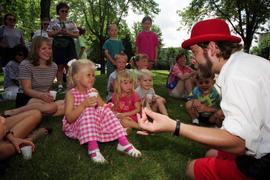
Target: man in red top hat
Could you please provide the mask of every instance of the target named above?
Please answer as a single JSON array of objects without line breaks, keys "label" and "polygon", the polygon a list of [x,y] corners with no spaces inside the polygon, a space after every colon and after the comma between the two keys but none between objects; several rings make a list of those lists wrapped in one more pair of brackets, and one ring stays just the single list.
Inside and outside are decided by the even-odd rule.
[{"label": "man in red top hat", "polygon": [[[168,117],[154,112],[148,109],[144,109],[139,124],[143,129],[154,132],[174,132],[175,135],[180,135],[213,148],[206,153],[206,157],[190,161],[187,167],[187,176],[192,179],[252,179],[270,179],[270,157],[270,93],[269,89],[270,85],[270,62],[260,57],[244,53],[240,44],[241,39],[230,34],[229,28],[226,22],[221,19],[209,19],[197,23],[193,26],[190,38],[182,43],[182,47],[191,50],[194,58],[197,62],[202,73],[206,75],[211,72],[219,75],[216,82],[220,90],[222,98],[221,105],[225,117],[221,129],[213,128],[200,127],[182,123],[175,121]],[[148,121],[146,114],[152,118],[153,122]],[[199,110],[203,111],[203,108]]]}]

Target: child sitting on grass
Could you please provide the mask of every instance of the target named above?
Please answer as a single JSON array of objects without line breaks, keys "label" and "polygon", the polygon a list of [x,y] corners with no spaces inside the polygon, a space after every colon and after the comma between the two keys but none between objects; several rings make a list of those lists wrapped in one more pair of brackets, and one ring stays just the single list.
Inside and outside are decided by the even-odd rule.
[{"label": "child sitting on grass", "polygon": [[153,111],[163,113],[161,114],[168,115],[167,110],[165,106],[166,100],[156,94],[154,89],[153,88],[153,76],[152,72],[146,69],[141,69],[143,70],[140,70],[138,79],[139,85],[135,90],[137,94],[140,98],[142,102],[142,104],[152,109]]},{"label": "child sitting on grass", "polygon": [[139,129],[137,117],[137,113],[140,113],[141,109],[141,104],[140,99],[136,93],[134,89],[134,86],[133,79],[129,70],[125,70],[118,73],[117,76],[114,86],[114,93],[112,97],[112,102],[114,105],[113,110],[117,113],[117,117],[119,118],[122,125],[126,128],[132,128]]},{"label": "child sitting on grass", "polygon": [[139,54],[137,55],[132,57],[131,60],[131,65],[133,69],[130,69],[131,75],[133,79],[134,83],[134,87],[135,89],[138,85],[138,82],[139,70],[143,69],[147,69],[148,67],[149,60],[148,55],[144,54]]},{"label": "child sitting on grass", "polygon": [[113,89],[114,83],[116,79],[117,73],[121,71],[125,70],[125,69],[127,62],[128,58],[126,54],[124,53],[120,53],[115,56],[115,62],[116,70],[110,74],[107,85],[107,95],[106,100],[107,102],[111,101],[112,95],[113,93]]},{"label": "child sitting on grass", "polygon": [[23,45],[16,45],[13,49],[13,59],[10,61],[8,63],[5,67],[4,78],[4,91],[2,95],[4,100],[15,100],[19,89],[19,79],[18,81],[19,73],[19,65],[28,55],[28,49]]},{"label": "child sitting on grass", "polygon": [[188,113],[191,117],[192,119],[192,123],[198,125],[200,121],[201,122],[207,123],[216,124],[216,120],[220,113],[219,112],[220,96],[217,91],[213,86],[215,82],[214,79],[214,74],[207,75],[209,76],[207,77],[203,77],[199,72],[196,76],[196,82],[197,86],[192,90],[191,94],[188,99],[189,99],[186,103],[186,108]]},{"label": "child sitting on grass", "polygon": [[68,81],[69,87],[73,87],[67,93],[65,99],[66,103],[65,110],[65,116],[63,120],[63,128],[64,132],[68,137],[79,140],[81,145],[82,144],[88,143],[88,153],[92,160],[97,163],[105,163],[106,161],[99,149],[98,142],[108,142],[118,140],[117,150],[123,152],[132,157],[141,157],[141,152],[134,147],[128,140],[126,136],[127,134],[114,114],[108,106],[104,103],[97,90],[93,88],[95,77],[95,68],[94,63],[86,59],[81,60],[78,60],[72,63],[69,72]]}]

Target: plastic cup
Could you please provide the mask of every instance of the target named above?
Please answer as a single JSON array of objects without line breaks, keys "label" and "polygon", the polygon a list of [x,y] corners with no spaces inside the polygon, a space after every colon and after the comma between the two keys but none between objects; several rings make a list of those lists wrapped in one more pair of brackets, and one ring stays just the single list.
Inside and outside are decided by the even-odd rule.
[{"label": "plastic cup", "polygon": [[22,154],[24,159],[27,160],[31,159],[32,157],[32,146],[23,146],[21,149]]},{"label": "plastic cup", "polygon": [[98,93],[96,92],[91,92],[87,95],[89,95],[89,97],[97,97],[98,95]]},{"label": "plastic cup", "polygon": [[151,103],[152,102],[153,94],[146,94],[146,98],[148,103]]},{"label": "plastic cup", "polygon": [[50,95],[52,96],[54,100],[56,99],[57,91],[49,91]]}]

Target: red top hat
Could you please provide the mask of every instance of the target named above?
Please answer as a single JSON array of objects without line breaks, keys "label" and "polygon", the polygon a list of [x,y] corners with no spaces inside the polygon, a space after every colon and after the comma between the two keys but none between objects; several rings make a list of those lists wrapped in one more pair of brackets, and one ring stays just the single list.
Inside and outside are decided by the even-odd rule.
[{"label": "red top hat", "polygon": [[227,41],[235,43],[239,43],[242,39],[236,36],[231,36],[228,24],[222,19],[210,19],[208,20],[201,21],[195,24],[192,29],[190,39],[186,40],[182,43],[182,48],[187,49],[191,46],[198,43],[213,41]]}]

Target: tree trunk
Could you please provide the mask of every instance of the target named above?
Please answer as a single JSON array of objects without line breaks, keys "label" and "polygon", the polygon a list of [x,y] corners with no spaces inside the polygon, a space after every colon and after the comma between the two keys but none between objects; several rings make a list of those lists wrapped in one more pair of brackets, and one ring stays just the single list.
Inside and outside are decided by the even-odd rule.
[{"label": "tree trunk", "polygon": [[103,49],[103,45],[105,41],[104,38],[100,37],[102,38],[99,38],[99,40],[100,46],[99,44],[100,50],[100,58],[101,70],[101,74],[105,74],[105,59]]},{"label": "tree trunk", "polygon": [[244,43],[244,50],[246,53],[250,53],[249,52],[252,42],[253,38],[251,37],[245,37],[247,38],[243,39]]},{"label": "tree trunk", "polygon": [[41,0],[40,2],[40,6],[41,10],[40,17],[41,19],[45,18],[45,17],[50,19],[50,12],[51,0]]}]

